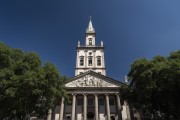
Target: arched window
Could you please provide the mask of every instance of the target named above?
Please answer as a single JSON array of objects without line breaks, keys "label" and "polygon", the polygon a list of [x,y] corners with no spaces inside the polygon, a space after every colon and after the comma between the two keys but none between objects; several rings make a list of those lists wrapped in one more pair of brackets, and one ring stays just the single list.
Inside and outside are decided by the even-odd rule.
[{"label": "arched window", "polygon": [[81,56],[80,59],[80,66],[83,66],[84,64],[84,56]]},{"label": "arched window", "polygon": [[97,66],[101,66],[101,57],[99,55],[97,58]]},{"label": "arched window", "polygon": [[92,57],[89,57],[88,60],[88,65],[91,66],[92,66]]},{"label": "arched window", "polygon": [[89,38],[89,45],[92,45],[92,38]]}]

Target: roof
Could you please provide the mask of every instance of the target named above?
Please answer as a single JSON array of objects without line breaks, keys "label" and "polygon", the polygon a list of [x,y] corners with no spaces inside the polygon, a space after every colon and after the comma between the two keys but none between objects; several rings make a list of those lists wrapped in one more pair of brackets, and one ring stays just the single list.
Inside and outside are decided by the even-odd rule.
[{"label": "roof", "polygon": [[88,25],[88,28],[86,29],[86,33],[95,33],[95,29],[94,29],[92,24],[91,17]]}]

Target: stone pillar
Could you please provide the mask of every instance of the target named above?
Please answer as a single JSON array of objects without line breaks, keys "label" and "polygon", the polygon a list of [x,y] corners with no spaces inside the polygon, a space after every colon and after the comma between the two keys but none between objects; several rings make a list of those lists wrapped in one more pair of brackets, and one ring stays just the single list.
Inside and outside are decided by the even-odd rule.
[{"label": "stone pillar", "polygon": [[84,100],[83,107],[83,120],[86,120],[87,118],[87,96],[88,95],[84,94],[84,98],[83,102]]},{"label": "stone pillar", "polygon": [[120,99],[119,94],[116,94],[117,107],[118,120],[122,120],[121,107]]},{"label": "stone pillar", "polygon": [[125,99],[124,104],[126,108],[127,120],[131,120],[130,113],[129,105],[128,104],[126,100]]},{"label": "stone pillar", "polygon": [[106,96],[106,110],[107,116],[107,120],[110,120],[110,110],[109,101],[109,97],[107,93]]},{"label": "stone pillar", "polygon": [[[76,68],[78,68],[79,64],[79,51],[77,51],[77,53],[76,64]],[[78,75],[78,69],[76,69],[75,72],[75,76]]]},{"label": "stone pillar", "polygon": [[73,96],[72,111],[71,114],[71,120],[75,120],[75,113],[76,101],[76,94],[72,94]]},{"label": "stone pillar", "polygon": [[49,109],[48,112],[47,120],[51,120],[52,113],[52,109]]},{"label": "stone pillar", "polygon": [[95,96],[95,120],[99,120],[98,107],[98,94],[94,94]]},{"label": "stone pillar", "polygon": [[63,120],[64,108],[64,97],[62,97],[61,101],[60,112],[59,116],[59,120]]},{"label": "stone pillar", "polygon": [[97,51],[93,50],[93,67],[96,68],[96,61],[95,52]]},{"label": "stone pillar", "polygon": [[101,61],[102,67],[106,68],[105,67],[105,63],[104,56],[104,51],[101,51],[102,55],[102,57]]},{"label": "stone pillar", "polygon": [[[101,63],[103,68],[105,68],[105,62],[104,55],[104,51],[101,51],[102,56],[101,59]],[[106,69],[103,69],[103,75],[107,76],[106,75]]]},{"label": "stone pillar", "polygon": [[77,55],[76,64],[76,69],[79,65],[79,51],[77,51]]},{"label": "stone pillar", "polygon": [[[83,51],[85,52],[85,59],[84,57],[85,63],[85,68],[86,68],[88,63],[87,60],[88,60],[87,57],[87,50]],[[85,70],[84,72],[86,72]]]}]

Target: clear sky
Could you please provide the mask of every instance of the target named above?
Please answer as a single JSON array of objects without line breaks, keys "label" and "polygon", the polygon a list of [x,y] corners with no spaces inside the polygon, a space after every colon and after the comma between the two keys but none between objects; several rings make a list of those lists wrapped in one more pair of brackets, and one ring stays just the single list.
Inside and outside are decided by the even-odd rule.
[{"label": "clear sky", "polygon": [[97,34],[96,44],[100,44],[101,39],[104,43],[105,47],[105,60],[107,71],[107,76],[114,78],[114,79],[123,81],[124,77],[129,71],[131,63],[136,59],[144,57],[150,59],[156,55],[161,55],[166,56],[171,52],[180,49],[180,0],[0,0],[0,41],[14,48],[20,48],[25,51],[34,51],[38,53],[44,63],[48,61],[56,65],[62,75],[66,75],[70,77],[74,76],[75,68],[76,51],[77,41],[80,40],[83,44],[85,40],[84,34],[89,21],[89,16],[93,16],[92,21]]}]

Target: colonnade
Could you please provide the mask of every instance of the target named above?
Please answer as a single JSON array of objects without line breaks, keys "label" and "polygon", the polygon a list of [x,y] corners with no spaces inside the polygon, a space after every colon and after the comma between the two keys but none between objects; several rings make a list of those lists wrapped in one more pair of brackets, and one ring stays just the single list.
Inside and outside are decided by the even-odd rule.
[{"label": "colonnade", "polygon": [[[72,102],[71,116],[71,120],[76,120],[75,117],[76,101],[76,95],[78,94],[72,94],[72,99],[73,97]],[[83,103],[83,120],[87,120],[87,94],[83,94],[83,100],[84,98]],[[118,120],[121,120],[122,118],[121,113],[121,109],[120,98],[118,94],[116,94],[117,108]],[[95,120],[99,120],[98,105],[98,94],[94,94],[95,108]],[[109,98],[109,94],[105,94],[106,107],[107,119],[108,120],[110,120],[110,111]],[[59,120],[63,120],[64,110],[64,98],[62,98],[61,102],[60,111]]]}]

